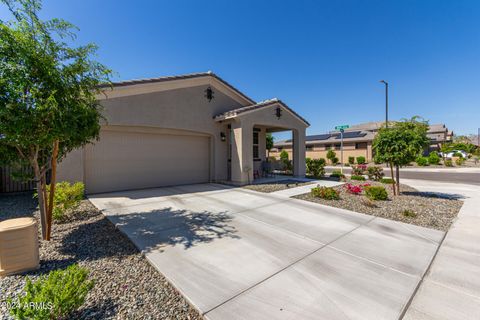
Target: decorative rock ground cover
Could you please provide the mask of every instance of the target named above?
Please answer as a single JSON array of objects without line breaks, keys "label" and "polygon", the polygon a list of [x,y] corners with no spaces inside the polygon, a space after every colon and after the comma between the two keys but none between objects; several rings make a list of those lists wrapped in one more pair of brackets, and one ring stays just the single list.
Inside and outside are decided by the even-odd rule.
[{"label": "decorative rock ground cover", "polygon": [[[160,273],[151,266],[131,242],[110,223],[88,200],[84,200],[74,216],[64,223],[54,225],[52,232],[52,242],[40,241],[40,253],[41,265],[40,269],[26,274],[0,278],[0,303],[9,297],[14,297],[22,292],[27,275],[33,279],[54,269],[64,268],[73,263],[88,268],[96,284],[90,292],[84,305],[73,317],[77,319],[203,319]],[[33,216],[38,219],[38,213],[35,202],[29,194],[12,196],[0,196],[0,220],[25,216]],[[5,304],[0,304],[0,319],[10,319]]]},{"label": "decorative rock ground cover", "polygon": [[293,180],[280,180],[282,181],[277,181],[273,182],[258,184],[253,184],[244,186],[243,188],[260,192],[269,193],[297,187],[312,184],[312,182],[304,182]]},{"label": "decorative rock ground cover", "polygon": [[[315,197],[308,193],[296,196],[296,198],[331,206],[376,216],[440,230],[447,231],[453,221],[456,217],[463,203],[457,197],[448,195],[443,195],[421,192],[406,185],[401,185],[401,195],[394,198],[391,185],[384,185],[388,193],[389,199],[386,201],[370,201],[363,195],[350,194],[344,184],[333,188],[339,191],[340,195],[340,200],[327,200]],[[376,186],[382,185],[381,183],[369,181],[348,181],[352,185],[362,185],[366,183]]]}]

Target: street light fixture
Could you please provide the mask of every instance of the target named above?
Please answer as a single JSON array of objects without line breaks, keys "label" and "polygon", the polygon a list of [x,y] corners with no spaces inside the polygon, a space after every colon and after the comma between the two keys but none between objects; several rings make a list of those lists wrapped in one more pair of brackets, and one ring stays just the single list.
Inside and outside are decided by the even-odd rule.
[{"label": "street light fixture", "polygon": [[388,128],[388,82],[387,82],[384,80],[380,80],[380,82],[385,84],[385,99],[386,97],[385,104],[385,120],[386,128]]}]

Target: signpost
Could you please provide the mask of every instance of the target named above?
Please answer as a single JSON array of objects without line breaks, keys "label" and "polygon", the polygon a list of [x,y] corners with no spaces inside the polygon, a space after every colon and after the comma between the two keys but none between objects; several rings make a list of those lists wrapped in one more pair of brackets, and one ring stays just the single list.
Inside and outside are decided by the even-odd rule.
[{"label": "signpost", "polygon": [[335,130],[339,130],[340,131],[341,139],[341,147],[340,145],[341,153],[340,161],[341,163],[341,172],[343,175],[343,168],[344,164],[343,155],[343,138],[344,130],[349,128],[349,125],[340,125],[335,127]]}]

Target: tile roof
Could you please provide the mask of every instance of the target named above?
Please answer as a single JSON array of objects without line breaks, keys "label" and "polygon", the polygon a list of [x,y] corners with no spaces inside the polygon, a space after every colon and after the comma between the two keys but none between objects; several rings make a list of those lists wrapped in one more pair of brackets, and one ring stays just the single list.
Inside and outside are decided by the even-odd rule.
[{"label": "tile roof", "polygon": [[240,114],[250,111],[270,106],[274,104],[279,104],[283,107],[291,112],[302,121],[306,124],[310,125],[308,121],[306,120],[293,110],[280,100],[276,98],[266,100],[247,106],[227,111],[217,115],[213,118],[218,121],[238,116]]},{"label": "tile roof", "polygon": [[226,81],[221,78],[211,71],[206,72],[194,73],[180,75],[159,77],[155,78],[136,79],[114,82],[110,84],[103,84],[99,86],[99,88],[120,87],[126,86],[143,84],[164,82],[168,81],[177,80],[189,79],[209,76],[214,78],[221,82],[244,98],[252,103],[255,103],[255,101],[230,84]]}]

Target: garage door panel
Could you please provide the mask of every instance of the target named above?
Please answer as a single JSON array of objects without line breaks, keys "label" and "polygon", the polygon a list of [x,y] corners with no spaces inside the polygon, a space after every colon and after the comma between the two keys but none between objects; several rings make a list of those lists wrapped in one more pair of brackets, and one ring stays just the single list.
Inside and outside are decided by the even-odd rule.
[{"label": "garage door panel", "polygon": [[100,141],[87,149],[86,158],[86,188],[88,193],[95,193],[182,184],[209,182],[209,138],[204,136],[157,134],[126,132],[106,131],[101,133]]}]

